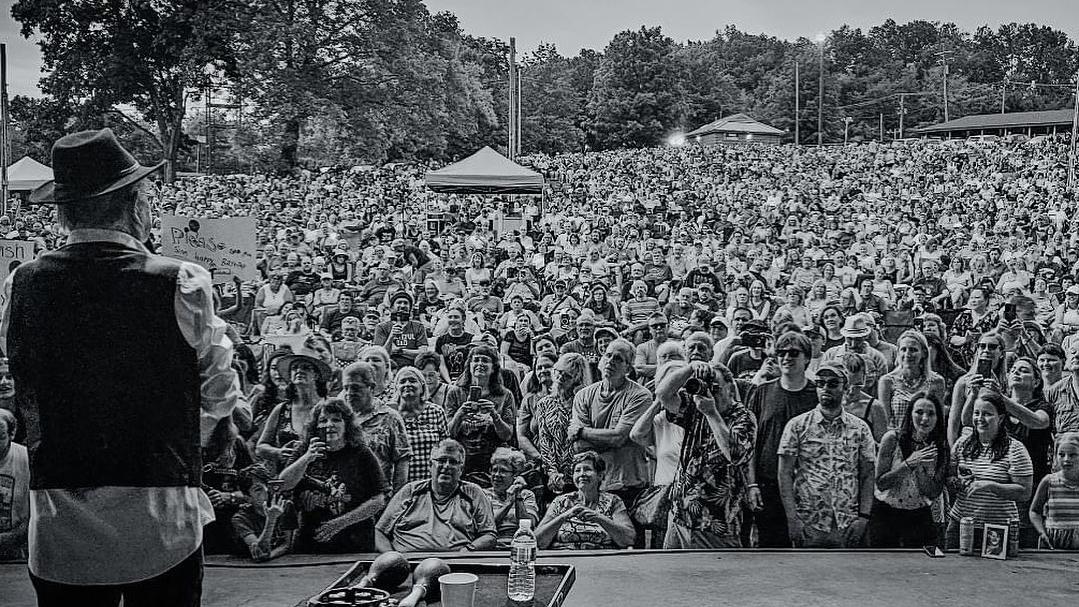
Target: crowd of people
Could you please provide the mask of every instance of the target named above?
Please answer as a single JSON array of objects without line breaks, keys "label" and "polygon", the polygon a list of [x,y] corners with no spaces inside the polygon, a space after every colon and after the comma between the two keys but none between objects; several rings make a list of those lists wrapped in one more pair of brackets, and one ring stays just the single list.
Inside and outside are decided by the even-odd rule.
[{"label": "crowd of people", "polygon": [[[306,170],[290,177],[241,175],[188,177],[160,188],[159,212],[197,218],[256,216],[259,226],[258,281],[225,278],[215,285],[216,314],[227,321],[248,406],[220,422],[203,454],[203,485],[217,517],[206,529],[205,549],[265,560],[289,553],[484,550],[507,547],[521,519],[531,519],[541,549],[958,546],[961,518],[979,525],[1019,523],[1021,548],[1079,549],[1079,206],[1067,184],[1067,141],[1049,139],[875,143],[817,149],[786,146],[680,147],[524,157],[547,181],[542,199],[432,193],[423,182],[424,164]],[[0,557],[25,555],[25,476],[25,449],[21,447],[18,388],[0,365],[0,479],[15,479],[0,491]],[[48,207],[28,207],[0,226],[48,251],[64,242]]]}]

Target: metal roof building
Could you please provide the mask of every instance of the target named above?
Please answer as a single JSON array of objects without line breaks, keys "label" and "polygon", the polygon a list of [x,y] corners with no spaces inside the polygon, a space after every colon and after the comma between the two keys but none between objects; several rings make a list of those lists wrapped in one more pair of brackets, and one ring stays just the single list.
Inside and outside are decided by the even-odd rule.
[{"label": "metal roof building", "polygon": [[739,113],[722,118],[693,130],[685,135],[687,142],[692,142],[708,145],[739,143],[779,144],[784,131],[757,121],[744,114]]},{"label": "metal roof building", "polygon": [[965,137],[979,135],[993,135],[1004,136],[1014,134],[1022,134],[1030,136],[1071,132],[1074,109],[973,115],[914,130],[918,135],[931,135],[947,137]]}]

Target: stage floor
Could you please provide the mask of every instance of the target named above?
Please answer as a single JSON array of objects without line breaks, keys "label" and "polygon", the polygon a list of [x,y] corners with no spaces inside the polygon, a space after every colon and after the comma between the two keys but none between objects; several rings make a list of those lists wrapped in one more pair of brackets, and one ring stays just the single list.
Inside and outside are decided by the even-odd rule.
[{"label": "stage floor", "polygon": [[[1026,553],[1005,562],[949,554],[943,559],[931,559],[919,551],[800,551],[734,551],[543,553],[540,563],[566,563],[576,567],[576,581],[564,605],[568,607],[618,606],[676,607],[733,604],[739,607],[776,606],[924,607],[928,605],[975,606],[1021,604],[1029,607],[1073,605],[1079,595],[1079,553]],[[208,557],[202,604],[208,607],[290,607],[321,590],[366,555],[351,557],[291,556],[263,565],[249,565],[237,559]],[[36,601],[23,563],[0,564],[0,607],[32,607]],[[442,557],[450,561],[506,562],[506,556],[486,558],[474,555]]]}]

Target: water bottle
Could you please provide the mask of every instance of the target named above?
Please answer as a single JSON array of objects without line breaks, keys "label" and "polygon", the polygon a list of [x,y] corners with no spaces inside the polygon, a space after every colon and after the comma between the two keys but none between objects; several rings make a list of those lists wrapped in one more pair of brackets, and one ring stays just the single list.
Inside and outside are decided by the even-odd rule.
[{"label": "water bottle", "polygon": [[520,602],[526,602],[534,599],[535,585],[535,563],[537,548],[536,538],[532,530],[532,521],[528,519],[520,519],[518,529],[513,538],[511,545],[511,557],[510,570],[508,578],[508,597],[511,601]]}]

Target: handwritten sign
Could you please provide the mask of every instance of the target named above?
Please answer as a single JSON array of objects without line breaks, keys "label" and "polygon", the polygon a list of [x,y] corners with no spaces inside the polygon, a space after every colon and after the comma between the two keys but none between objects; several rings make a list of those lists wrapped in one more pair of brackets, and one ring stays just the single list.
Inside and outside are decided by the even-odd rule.
[{"label": "handwritten sign", "polygon": [[238,277],[248,282],[258,279],[255,256],[256,248],[256,219],[252,217],[221,219],[208,219],[166,215],[162,219],[162,240],[161,253],[166,256],[196,263],[211,271],[214,283],[227,283]]},{"label": "handwritten sign", "polygon": [[[4,283],[16,266],[34,260],[34,243],[29,241],[12,240],[0,239],[0,286]],[[9,303],[1,288],[0,291],[0,307],[5,307]]]}]

